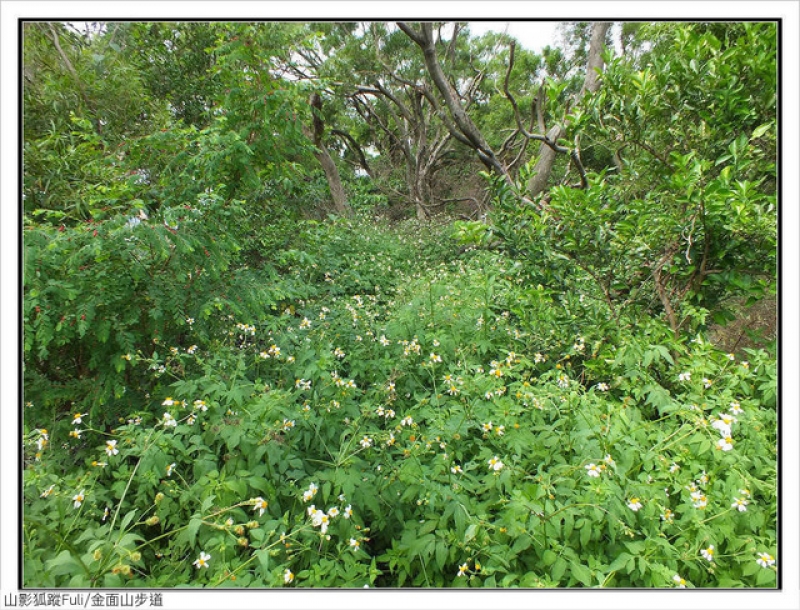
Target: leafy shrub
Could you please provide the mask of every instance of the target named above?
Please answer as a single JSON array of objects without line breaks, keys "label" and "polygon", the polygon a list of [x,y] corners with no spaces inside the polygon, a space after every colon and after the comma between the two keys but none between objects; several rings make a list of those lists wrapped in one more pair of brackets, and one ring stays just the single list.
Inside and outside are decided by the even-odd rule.
[{"label": "leafy shrub", "polygon": [[564,313],[562,296],[532,286],[525,267],[498,253],[471,250],[459,258],[435,257],[456,247],[433,234],[425,271],[414,258],[420,239],[364,230],[365,224],[346,220],[328,225],[307,223],[298,248],[282,254],[288,279],[305,270],[293,284],[274,283],[263,320],[237,318],[232,309],[211,307],[206,322],[184,328],[181,342],[201,347],[139,352],[129,365],[154,388],[108,430],[97,424],[98,415],[77,412],[47,432],[29,409],[25,477],[25,583],[40,586],[130,586],[354,587],[373,586],[564,587],[568,586],[693,587],[775,586],[776,512],[775,363],[766,352],[752,352],[747,363],[720,353],[700,337],[686,346],[669,343],[670,332],[657,322],[615,344],[598,341],[575,313]]},{"label": "leafy shrub", "polygon": [[75,226],[26,225],[24,239],[24,340],[26,400],[37,405],[36,418],[47,412],[54,418],[75,409],[91,409],[98,421],[112,403],[126,409],[144,378],[131,367],[132,355],[139,353],[149,355],[161,345],[179,343],[191,325],[186,321],[208,315],[210,303],[221,303],[226,271],[238,247],[223,229],[235,225],[242,211],[236,203],[228,203],[212,195],[203,196],[194,204],[162,208],[157,215],[143,220],[139,215],[116,215],[105,221],[90,220]]},{"label": "leafy shrub", "polygon": [[54,128],[39,141],[25,143],[24,209],[34,220],[47,224],[72,226],[89,220],[100,221],[121,213],[135,212],[144,207],[144,202],[139,198],[135,186],[140,177],[136,174],[127,176],[115,157],[100,153],[106,145],[105,140],[94,132],[90,120],[71,114],[69,131],[59,131]]}]

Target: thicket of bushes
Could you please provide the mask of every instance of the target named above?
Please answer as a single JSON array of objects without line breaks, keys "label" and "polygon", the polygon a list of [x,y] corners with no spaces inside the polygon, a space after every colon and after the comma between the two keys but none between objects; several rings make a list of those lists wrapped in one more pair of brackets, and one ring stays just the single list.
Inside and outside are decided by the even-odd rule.
[{"label": "thicket of bushes", "polygon": [[[222,280],[223,243],[213,258],[194,245],[192,232],[206,229],[188,213],[172,231],[154,218],[133,227],[106,223],[97,235],[83,227],[57,233],[38,257],[39,270],[60,262],[76,272],[43,287],[37,304],[44,312],[29,329],[30,350],[52,366],[83,353],[87,376],[60,387],[40,384],[30,370],[26,388],[25,583],[40,586],[520,586],[675,586],[676,575],[692,586],[775,586],[775,572],[756,563],[764,552],[775,558],[776,418],[774,357],[761,350],[735,356],[720,353],[699,334],[690,343],[674,342],[663,323],[655,320],[610,332],[603,303],[539,286],[527,262],[476,247],[463,252],[445,230],[409,225],[400,230],[364,219],[306,223],[294,248],[280,252],[281,276],[246,269]],[[91,254],[92,272],[66,260],[65,249]],[[116,284],[121,295],[113,308],[107,292]],[[200,261],[217,260],[220,272]],[[188,276],[204,269],[194,285]]]},{"label": "thicket of bushes", "polygon": [[[442,216],[429,223],[386,221],[387,197],[366,177],[346,180],[353,216],[324,217],[325,187],[302,128],[308,91],[261,68],[287,52],[296,33],[308,51],[318,35],[301,24],[218,24],[207,30],[187,26],[166,32],[187,43],[147,47],[165,35],[163,28],[120,27],[125,45],[197,75],[198,100],[186,90],[152,91],[154,67],[129,65],[112,35],[64,40],[77,72],[54,69],[56,30],[37,23],[26,30],[26,61],[43,67],[26,85],[24,245],[23,584],[32,587],[401,587],[776,587],[777,566],[777,366],[774,342],[726,354],[709,342],[709,328],[730,318],[727,304],[774,296],[777,278],[775,26],[767,24],[666,24],[643,26],[635,53],[607,59],[600,91],[569,108],[570,139],[584,150],[586,184],[574,189],[567,178],[531,203],[520,198],[535,166],[534,157],[509,179],[483,175],[492,201],[486,222]],[[362,53],[348,28],[332,28],[330,41],[342,36],[339,59]],[[567,79],[547,89],[549,118],[575,83]],[[496,99],[478,113],[483,130],[502,123]],[[128,103],[115,105],[109,88],[126,84]],[[418,50],[400,33],[391,40],[409,56]],[[95,78],[106,71],[131,77],[123,81]],[[113,121],[98,122],[108,108],[117,110]],[[93,88],[76,90],[76,73]],[[555,167],[570,176],[565,155]]]}]

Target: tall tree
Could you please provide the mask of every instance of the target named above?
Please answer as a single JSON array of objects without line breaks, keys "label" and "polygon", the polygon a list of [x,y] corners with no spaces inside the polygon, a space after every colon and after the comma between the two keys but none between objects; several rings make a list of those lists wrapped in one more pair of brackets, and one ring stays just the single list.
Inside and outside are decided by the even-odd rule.
[{"label": "tall tree", "polygon": [[[446,125],[449,120],[436,90],[426,73],[418,55],[401,32],[384,23],[357,24],[343,37],[333,36],[325,39],[320,53],[308,57],[309,63],[327,84],[334,98],[346,101],[346,106],[339,111],[337,129],[330,132],[342,139],[363,170],[373,178],[375,185],[387,194],[391,200],[401,199],[414,208],[418,218],[427,218],[436,207],[454,199],[466,198],[457,188],[446,194],[435,177],[453,163],[453,135]],[[473,72],[466,63],[450,62],[463,84],[459,92],[468,107],[474,99],[483,79],[482,74]],[[365,151],[371,149],[380,154],[373,163],[368,161]],[[324,31],[329,32],[332,27],[323,25]],[[454,59],[455,50],[451,44],[451,55]]]},{"label": "tall tree", "polygon": [[[568,123],[565,117],[547,130],[546,139],[540,146],[536,164],[533,170],[533,174],[527,185],[529,196],[535,197],[545,190],[546,186],[554,165],[557,153],[564,152],[556,143],[566,135]],[[599,75],[603,68],[604,63],[602,55],[607,32],[610,26],[609,22],[597,22],[592,25],[592,33],[587,58],[584,84],[574,103],[578,101],[586,94],[593,94],[599,89]]]},{"label": "tall tree", "polygon": [[590,187],[578,190],[558,186],[550,189],[549,213],[521,221],[519,208],[503,203],[496,219],[496,231],[508,238],[509,249],[518,249],[542,268],[542,283],[550,283],[566,294],[575,287],[569,283],[576,267],[587,273],[583,286],[592,285],[599,291],[592,296],[607,304],[612,319],[619,321],[624,311],[663,316],[674,340],[705,325],[708,311],[719,321],[725,320],[724,300],[738,293],[754,300],[771,293],[776,270],[776,157],[777,29],[772,23],[727,24],[718,28],[700,24],[669,23],[641,26],[626,43],[635,52],[611,60],[603,75],[603,85],[572,115],[571,130],[609,162],[588,173]]},{"label": "tall tree", "polygon": [[[442,68],[437,52],[430,23],[423,23],[416,28],[406,23],[399,23],[398,27],[422,50],[426,68],[443,99],[451,120],[447,125],[454,138],[473,149],[483,164],[489,169],[503,178],[510,187],[515,188],[514,180],[507,166],[503,164],[482,133],[465,110],[455,89]],[[514,109],[517,128],[513,136],[521,135],[527,139],[541,142],[539,161],[526,195],[519,193],[520,198],[530,204],[534,203],[532,199],[541,193],[549,177],[557,153],[567,154],[572,158],[581,174],[581,185],[585,186],[585,175],[576,150],[561,145],[558,141],[566,133],[563,121],[553,126],[545,133],[530,133],[523,125],[518,108],[508,88],[506,79],[505,93]],[[593,25],[592,43],[587,64],[587,75],[583,92],[596,90],[597,85],[596,71],[602,68],[602,46],[610,23],[598,23]],[[513,64],[513,46],[511,47],[509,71]],[[544,127],[540,119],[539,126]]]},{"label": "tall tree", "polygon": [[326,146],[323,139],[324,133],[324,126],[322,116],[322,101],[320,95],[315,92],[309,97],[309,104],[312,110],[312,128],[304,130],[312,140],[316,149],[314,154],[323,169],[336,210],[339,214],[348,215],[350,211],[343,185],[337,167]]},{"label": "tall tree", "polygon": [[116,39],[124,52],[128,54],[142,75],[144,84],[153,97],[167,102],[173,116],[183,121],[185,125],[193,125],[199,128],[207,127],[213,120],[213,110],[222,92],[219,75],[214,69],[215,55],[210,51],[217,45],[217,27],[210,23],[184,22],[125,22],[109,24],[109,28],[116,32]]}]

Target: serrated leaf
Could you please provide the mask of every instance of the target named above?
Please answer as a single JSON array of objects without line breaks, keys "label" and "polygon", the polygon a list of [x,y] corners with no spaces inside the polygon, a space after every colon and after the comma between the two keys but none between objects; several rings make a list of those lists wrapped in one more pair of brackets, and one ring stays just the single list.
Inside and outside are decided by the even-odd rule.
[{"label": "serrated leaf", "polygon": [[216,496],[213,494],[208,497],[204,499],[201,505],[201,512],[206,512],[212,506]]},{"label": "serrated leaf", "polygon": [[436,543],[435,556],[435,561],[439,569],[442,570],[444,567],[447,560],[448,548],[445,542],[440,540]]},{"label": "serrated leaf", "polygon": [[437,526],[437,522],[433,520],[430,520],[425,522],[419,530],[419,534],[426,534],[431,532],[435,530]]},{"label": "serrated leaf", "polygon": [[592,530],[592,526],[591,522],[587,521],[584,526],[580,531],[580,540],[581,546],[585,548],[589,543],[591,538]]},{"label": "serrated leaf", "polygon": [[776,574],[772,570],[763,568],[756,574],[756,586],[770,586],[774,587],[776,584]]},{"label": "serrated leaf", "polygon": [[755,561],[750,561],[745,564],[742,568],[742,575],[747,576],[751,576],[763,568]]},{"label": "serrated leaf", "polygon": [[455,508],[454,517],[456,529],[456,535],[465,537],[465,532],[466,518],[464,509],[460,505]]},{"label": "serrated leaf", "polygon": [[666,346],[662,345],[651,346],[661,354],[662,358],[674,366],[674,362],[672,356]]},{"label": "serrated leaf", "polygon": [[565,517],[564,516],[563,535],[565,540],[569,539],[574,529],[574,518],[571,513],[567,513]]},{"label": "serrated leaf", "polygon": [[192,518],[189,523],[187,527],[187,534],[188,540],[191,545],[195,545],[197,533],[203,521],[199,518]]},{"label": "serrated leaf", "polygon": [[609,567],[609,571],[617,571],[621,570],[632,557],[629,553],[621,552],[617,557],[611,564]]},{"label": "serrated leaf", "polygon": [[269,570],[270,560],[270,555],[268,549],[260,549],[254,553],[258,560],[261,567],[263,573],[266,578]]},{"label": "serrated leaf", "polygon": [[121,548],[127,548],[134,545],[137,541],[143,540],[143,537],[137,534],[130,533],[126,534],[118,541],[117,546]]},{"label": "serrated leaf", "polygon": [[530,537],[526,535],[523,535],[516,539],[511,548],[512,553],[517,554],[527,549],[531,546],[531,541]]},{"label": "serrated leaf", "polygon": [[54,558],[45,562],[46,569],[49,574],[54,575],[68,574],[79,570],[80,568],[79,564],[73,557],[69,550],[64,550]]}]

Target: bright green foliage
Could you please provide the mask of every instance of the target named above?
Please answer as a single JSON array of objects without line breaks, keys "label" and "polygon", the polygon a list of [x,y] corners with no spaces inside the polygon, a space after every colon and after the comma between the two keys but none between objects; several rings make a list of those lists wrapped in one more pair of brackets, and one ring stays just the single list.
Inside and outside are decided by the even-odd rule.
[{"label": "bright green foliage", "polygon": [[63,24],[55,23],[29,22],[23,25],[23,72],[25,80],[23,89],[24,139],[26,143],[49,134],[69,132],[72,114],[90,119],[97,132],[110,144],[115,145],[123,138],[147,133],[162,126],[165,111],[147,95],[143,76],[127,59],[112,35],[107,37],[82,34]]},{"label": "bright green foliage", "polygon": [[[776,268],[777,214],[775,184],[775,89],[757,84],[775,82],[774,25],[742,27],[739,40],[726,48],[710,33],[701,33],[693,26],[661,28],[656,48],[667,45],[670,49],[638,59],[614,58],[603,75],[603,86],[584,108],[574,112],[577,133],[589,140],[583,145],[604,148],[609,152],[594,158],[618,158],[615,167],[601,167],[589,175],[589,189],[555,187],[545,211],[520,210],[513,198],[499,184],[497,230],[513,249],[526,253],[537,268],[540,282],[559,288],[577,287],[589,297],[605,303],[612,319],[619,324],[624,310],[664,315],[676,338],[705,324],[705,312],[712,311],[716,321],[725,321],[724,301],[737,293],[758,299],[773,291]],[[582,275],[586,282],[573,284]]]},{"label": "bright green foliage", "polygon": [[[730,359],[699,339],[674,362],[664,336],[631,335],[619,346],[604,344],[576,319],[574,335],[557,297],[542,288],[531,291],[524,267],[500,255],[477,251],[444,263],[441,237],[399,235],[360,221],[306,225],[300,248],[283,252],[287,284],[273,286],[273,294],[300,294],[299,285],[318,287],[301,298],[288,297],[258,320],[211,310],[208,323],[198,319],[154,354],[139,351],[126,366],[155,382],[149,398],[137,402],[116,427],[103,433],[93,412],[76,425],[66,413],[49,429],[49,441],[34,459],[44,420],[29,416],[30,469],[26,470],[26,582],[48,585],[245,586],[450,586],[511,587],[586,586],[671,587],[676,573],[694,586],[774,586],[774,572],[756,564],[757,552],[775,554],[775,363],[763,352],[752,352],[748,363]],[[717,449],[719,433],[711,424],[735,410],[731,451]],[[713,566],[699,554],[711,544],[717,552]],[[193,566],[203,552],[211,556],[208,569]],[[107,440],[115,440],[119,454],[106,454]],[[739,499],[745,502],[746,513],[730,506]],[[628,507],[634,497],[643,505],[638,512]],[[80,440],[66,434],[81,429]]]},{"label": "bright green foliage", "polygon": [[[126,140],[144,135],[162,127],[167,119],[165,110],[146,95],[140,73],[128,63],[113,39],[83,36],[69,30],[61,24],[29,23],[23,27],[23,67],[25,78],[23,91],[24,133],[24,175],[23,179],[24,211],[53,224],[69,224],[90,219],[107,218],[115,213],[129,211],[136,196],[132,191],[135,167],[125,167],[122,159]],[[61,53],[56,50],[56,40]]]},{"label": "bright green foliage", "polygon": [[[333,77],[362,57],[372,78],[391,57],[399,74],[414,82],[420,58],[399,31],[373,31],[387,46],[366,56],[352,25],[238,24],[118,26],[85,38],[57,30],[85,89],[63,67],[34,82],[26,109],[24,238],[23,583],[29,587],[479,587],[774,588],[777,584],[778,395],[776,354],[759,348],[722,354],[707,338],[708,320],[737,294],[757,298],[775,289],[775,177],[774,32],[771,25],[675,24],[627,28],[628,59],[609,60],[601,91],[571,108],[569,134],[585,152],[589,188],[553,187],[536,205],[521,205],[506,182],[493,181],[491,223],[444,217],[425,223],[381,219],[388,199],[367,176],[349,181],[353,218],[324,217],[324,188],[302,127],[309,124],[307,93],[337,84]],[[501,37],[465,38],[444,62],[457,75],[483,64],[493,77],[476,89],[474,113],[491,142],[502,142],[508,109],[489,83],[503,77]],[[95,121],[109,100],[105,86],[87,78],[92,54],[105,48],[117,66],[154,123],[132,121],[124,100],[112,130]],[[539,86],[525,71],[566,69],[568,57],[552,49],[542,58],[521,52],[510,82],[527,105]],[[326,91],[325,120],[390,149],[392,138],[348,113],[346,100]],[[280,76],[326,48],[328,74],[312,87]],[[26,48],[31,65],[57,57],[50,27],[33,28]],[[476,178],[465,163],[436,170],[438,194]],[[577,82],[548,83],[545,110],[552,117]],[[186,80],[155,79],[162,64],[198,77],[197,98]],[[414,90],[395,79],[385,85],[413,104]],[[578,58],[587,29],[578,25],[570,39]],[[385,101],[374,104],[372,120],[393,119]],[[382,149],[374,167],[392,164],[391,151]],[[533,159],[518,172],[520,185],[528,181]],[[129,59],[110,55],[114,44],[129,50]],[[464,158],[454,144],[446,163]],[[441,128],[433,113],[421,127]]]},{"label": "bright green foliage", "polygon": [[104,424],[109,422],[108,404],[127,405],[137,391],[140,375],[130,369],[130,355],[138,352],[150,355],[186,332],[188,317],[201,320],[230,300],[225,297],[230,262],[238,247],[230,237],[242,216],[240,205],[228,204],[211,194],[190,205],[162,208],[158,215],[142,220],[138,215],[116,216],[106,221],[90,220],[74,227],[39,225],[25,226],[24,277],[25,298],[23,307],[26,398],[60,418],[76,403],[101,415]]},{"label": "bright green foliage", "polygon": [[25,143],[24,210],[38,221],[55,225],[74,225],[82,221],[107,219],[115,215],[138,211],[143,205],[136,188],[138,175],[125,175],[117,158],[100,152],[105,145],[103,138],[97,134],[88,119],[78,117],[72,114],[69,127],[52,131],[38,141]]},{"label": "bright green foliage", "polygon": [[199,128],[208,126],[213,116],[212,109],[219,95],[221,86],[218,76],[214,71],[214,57],[210,52],[217,40],[217,27],[208,23],[161,22],[141,23],[110,23],[114,38],[122,42],[122,47],[139,69],[143,77],[143,83],[155,98],[168,100],[172,114],[187,126],[193,125]]}]

